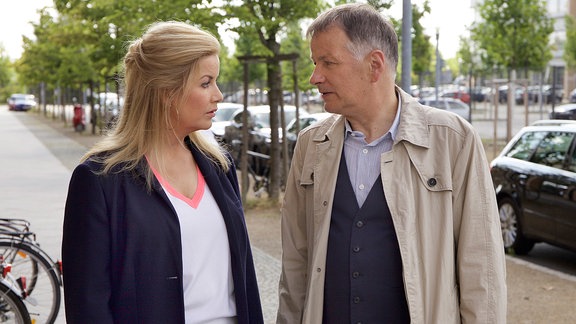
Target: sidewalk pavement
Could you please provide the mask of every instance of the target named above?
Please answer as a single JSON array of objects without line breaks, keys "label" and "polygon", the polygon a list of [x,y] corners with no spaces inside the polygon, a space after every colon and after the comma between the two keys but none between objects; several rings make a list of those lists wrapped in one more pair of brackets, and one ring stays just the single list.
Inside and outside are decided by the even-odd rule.
[{"label": "sidewalk pavement", "polygon": [[[0,204],[3,218],[18,218],[30,221],[32,230],[36,233],[42,248],[54,259],[60,259],[60,252],[64,206],[71,172],[87,148],[75,141],[61,134],[34,116],[32,112],[27,113],[9,112],[6,107],[0,105],[0,151],[2,155],[0,162]],[[253,246],[253,251],[266,323],[274,323],[278,304],[277,289],[280,267],[280,261]],[[65,323],[63,302],[56,324]]]}]

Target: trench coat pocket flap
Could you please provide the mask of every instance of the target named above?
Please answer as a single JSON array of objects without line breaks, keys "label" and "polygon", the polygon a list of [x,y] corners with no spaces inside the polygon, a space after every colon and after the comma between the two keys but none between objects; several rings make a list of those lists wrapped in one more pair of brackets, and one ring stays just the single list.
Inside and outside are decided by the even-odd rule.
[{"label": "trench coat pocket flap", "polygon": [[451,177],[443,175],[435,174],[429,174],[419,173],[420,178],[426,188],[430,191],[436,192],[447,191],[452,191],[453,187],[452,184]]}]

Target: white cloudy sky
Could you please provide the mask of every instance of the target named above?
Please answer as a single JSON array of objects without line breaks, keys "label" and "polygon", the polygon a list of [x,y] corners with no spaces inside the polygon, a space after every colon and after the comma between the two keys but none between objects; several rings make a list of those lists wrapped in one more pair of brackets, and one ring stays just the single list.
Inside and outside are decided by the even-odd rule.
[{"label": "white cloudy sky", "polygon": [[[426,29],[426,33],[434,38],[437,28],[439,32],[439,48],[444,58],[454,57],[458,49],[460,35],[468,35],[467,27],[471,25],[474,13],[471,9],[470,0],[429,0],[432,12],[422,20]],[[21,56],[22,48],[22,34],[33,38],[33,29],[30,22],[37,22],[39,16],[37,10],[47,6],[51,8],[53,4],[52,0],[0,0],[0,11],[3,15],[0,19],[0,41],[10,58],[15,59]],[[402,17],[402,8],[403,0],[395,0],[393,7],[390,11],[390,15],[398,19]],[[424,0],[412,0],[413,4],[421,5]]]},{"label": "white cloudy sky", "polygon": [[[474,13],[470,0],[429,0],[431,13],[426,15],[422,20],[422,25],[424,26],[426,34],[431,36],[435,43],[435,35],[437,29],[439,34],[439,50],[444,58],[451,58],[455,56],[459,48],[460,36],[469,37],[468,27],[473,23]],[[402,16],[402,0],[395,0],[391,10],[391,16],[400,19]],[[412,0],[411,2],[421,7],[423,0]]]}]

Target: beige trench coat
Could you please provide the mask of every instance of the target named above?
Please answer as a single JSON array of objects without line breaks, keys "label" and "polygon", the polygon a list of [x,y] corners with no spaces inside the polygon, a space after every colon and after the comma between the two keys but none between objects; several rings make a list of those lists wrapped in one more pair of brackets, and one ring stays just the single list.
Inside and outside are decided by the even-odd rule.
[{"label": "beige trench coat", "polygon": [[[507,302],[505,275],[505,259],[496,200],[487,162],[480,138],[470,124],[450,113],[421,105],[412,97],[398,89],[402,97],[400,124],[392,150],[381,155],[382,184],[394,223],[402,259],[405,291],[412,323],[505,323]],[[329,229],[334,192],[345,131],[344,118],[336,115],[300,133],[293,158],[282,209],[282,270],[279,289],[278,323],[301,323],[318,324],[322,322],[325,265]]]}]

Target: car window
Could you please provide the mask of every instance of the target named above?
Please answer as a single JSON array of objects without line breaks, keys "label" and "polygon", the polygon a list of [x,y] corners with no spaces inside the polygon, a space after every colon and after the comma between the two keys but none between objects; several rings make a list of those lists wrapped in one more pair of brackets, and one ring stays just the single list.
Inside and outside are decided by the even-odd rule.
[{"label": "car window", "polygon": [[438,101],[432,100],[426,104],[432,107],[433,107],[445,110],[446,109],[445,105],[443,101]]},{"label": "car window", "polygon": [[234,123],[241,124],[243,123],[243,114],[244,112],[242,111],[235,115],[233,119]]},{"label": "car window", "polygon": [[216,111],[214,121],[219,121],[217,122],[223,121],[227,121],[231,119],[232,115],[238,108],[226,108],[220,109],[220,108]]},{"label": "car window", "polygon": [[544,139],[539,144],[531,160],[533,162],[544,165],[557,168],[562,168],[568,151],[574,137],[574,133],[557,131],[548,133]]},{"label": "car window", "polygon": [[464,110],[467,108],[460,103],[456,101],[450,101],[449,100],[448,105],[451,110]]},{"label": "car window", "polygon": [[269,128],[270,126],[270,115],[267,111],[266,113],[260,113],[254,114],[254,122],[256,127],[263,128]]},{"label": "car window", "polygon": [[527,132],[521,136],[521,137],[514,145],[504,156],[523,160],[528,161],[537,147],[541,140],[546,136],[547,132]]},{"label": "car window", "polygon": [[462,105],[457,102],[454,102],[450,101],[449,103],[448,101],[449,110],[460,115],[465,116],[463,115],[467,113],[467,111],[466,107]]}]

